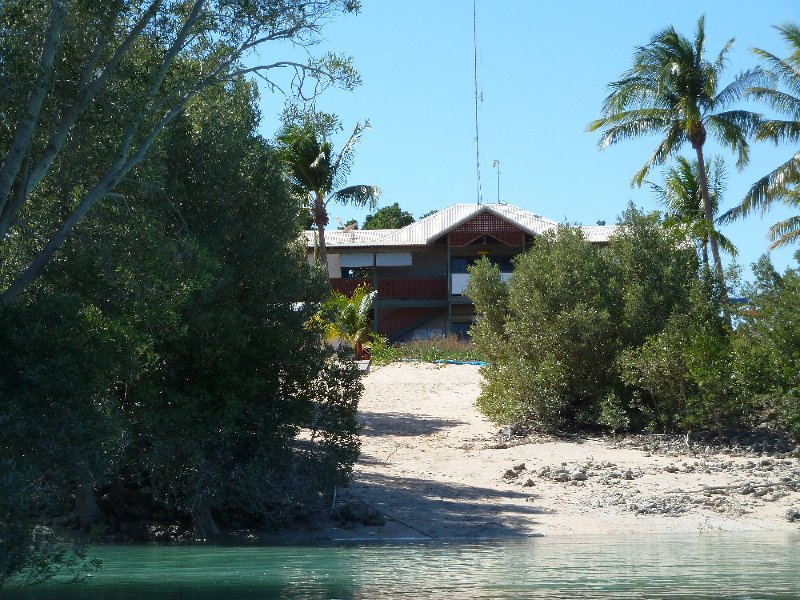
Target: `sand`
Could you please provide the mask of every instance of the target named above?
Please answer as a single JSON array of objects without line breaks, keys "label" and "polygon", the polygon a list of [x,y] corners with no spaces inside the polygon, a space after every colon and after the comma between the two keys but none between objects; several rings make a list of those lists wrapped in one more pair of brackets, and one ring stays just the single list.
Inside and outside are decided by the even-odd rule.
[{"label": "sand", "polygon": [[368,507],[385,521],[383,525],[366,525],[361,521],[330,522],[317,532],[318,539],[418,539],[469,538],[484,539],[528,536],[725,531],[797,531],[800,525],[786,516],[800,507],[800,461],[793,455],[773,455],[689,446],[679,440],[653,437],[555,439],[520,437],[502,431],[475,408],[481,380],[478,367],[466,365],[438,365],[397,363],[373,369],[364,379],[365,393],[360,405],[362,451],[349,488],[337,490],[335,513],[345,506]]}]

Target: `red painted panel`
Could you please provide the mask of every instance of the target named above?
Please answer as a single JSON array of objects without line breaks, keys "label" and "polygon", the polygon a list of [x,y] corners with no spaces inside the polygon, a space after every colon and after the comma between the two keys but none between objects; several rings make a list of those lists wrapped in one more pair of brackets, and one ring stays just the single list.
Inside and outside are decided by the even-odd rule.
[{"label": "red painted panel", "polygon": [[364,284],[371,285],[371,280],[366,278],[331,278],[330,281],[332,289],[350,297],[357,287]]},{"label": "red painted panel", "polygon": [[405,299],[443,299],[447,297],[447,281],[446,277],[440,277],[436,278],[383,278],[379,279],[378,288],[378,298]]},{"label": "red painted panel", "polygon": [[509,246],[524,246],[525,233],[513,225],[490,213],[483,213],[462,224],[450,232],[450,242],[451,246],[459,247],[467,245],[483,235],[489,235],[494,238]]}]

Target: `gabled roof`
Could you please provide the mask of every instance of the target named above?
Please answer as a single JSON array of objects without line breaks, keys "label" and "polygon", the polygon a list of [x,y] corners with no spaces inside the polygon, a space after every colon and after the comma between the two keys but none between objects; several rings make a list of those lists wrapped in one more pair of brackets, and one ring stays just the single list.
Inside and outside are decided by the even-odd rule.
[{"label": "gabled roof", "polygon": [[[532,236],[539,236],[558,227],[557,222],[512,205],[504,204],[455,204],[400,229],[378,230],[356,230],[350,231],[326,230],[326,246],[331,247],[379,246],[412,246],[427,245],[483,212],[491,213],[515,226]],[[606,242],[617,227],[611,226],[580,227],[589,242]],[[316,232],[305,231],[307,246],[313,246]]]}]

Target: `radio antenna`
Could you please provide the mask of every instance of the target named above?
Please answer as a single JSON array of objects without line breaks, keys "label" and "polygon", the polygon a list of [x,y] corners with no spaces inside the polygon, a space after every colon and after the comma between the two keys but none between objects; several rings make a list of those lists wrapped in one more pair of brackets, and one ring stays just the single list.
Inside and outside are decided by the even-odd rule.
[{"label": "radio antenna", "polygon": [[476,7],[477,0],[473,0],[473,35],[474,81],[475,105],[475,134],[476,156],[476,184],[477,202],[479,206],[482,200],[481,187],[480,156],[479,147],[479,103],[480,99],[478,89],[477,44],[477,30]]}]

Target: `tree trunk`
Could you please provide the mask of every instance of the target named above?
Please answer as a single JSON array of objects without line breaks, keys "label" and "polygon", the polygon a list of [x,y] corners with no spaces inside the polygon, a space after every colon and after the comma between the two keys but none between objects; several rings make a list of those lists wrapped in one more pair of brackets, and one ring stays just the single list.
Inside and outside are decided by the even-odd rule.
[{"label": "tree trunk", "polygon": [[714,218],[709,190],[702,146],[698,144],[695,148],[698,162],[698,174],[700,181],[701,195],[703,203],[706,224],[708,231],[708,238],[712,253],[714,264],[714,269],[720,289],[721,299],[723,303],[723,311],[728,319],[728,295],[717,240],[715,235]]},{"label": "tree trunk", "polygon": [[317,227],[319,239],[319,262],[327,268],[328,264],[327,251],[325,237],[325,228],[329,221],[327,210],[322,195],[315,192],[314,213],[314,219]]},{"label": "tree trunk", "polygon": [[704,270],[708,270],[709,268],[708,244],[709,236],[705,235],[701,242],[701,254]]},{"label": "tree trunk", "polygon": [[204,502],[192,512],[193,525],[194,533],[197,538],[205,539],[218,536],[221,533],[212,515],[210,507]]},{"label": "tree trunk", "polygon": [[94,478],[87,464],[83,463],[79,468],[75,496],[75,506],[74,508],[80,529],[83,533],[88,533],[93,525],[105,518],[104,514],[99,507],[94,494],[95,483]]}]

